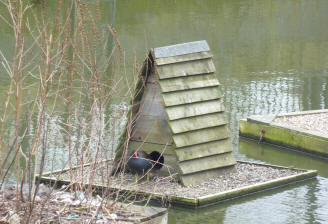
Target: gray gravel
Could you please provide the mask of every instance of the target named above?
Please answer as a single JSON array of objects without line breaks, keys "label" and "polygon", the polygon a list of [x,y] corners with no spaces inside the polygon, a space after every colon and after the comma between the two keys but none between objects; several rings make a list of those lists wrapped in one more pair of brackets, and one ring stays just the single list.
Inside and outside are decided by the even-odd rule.
[{"label": "gray gravel", "polygon": [[[115,178],[111,177],[110,181],[108,182],[111,187],[115,187],[123,189],[136,190],[141,190],[150,193],[156,193],[166,195],[172,195],[193,198],[221,192],[260,183],[279,178],[297,174],[303,171],[300,171],[291,169],[277,168],[253,164],[243,163],[237,163],[231,171],[214,178],[195,186],[183,187],[172,177],[158,177],[153,174],[149,184],[144,178],[135,185],[135,175],[127,173]],[[104,180],[104,173],[98,170],[94,183],[104,184],[107,186]],[[61,174],[60,179],[68,179],[68,172]],[[76,181],[80,181],[79,175],[75,175]],[[86,176],[87,170],[84,170],[84,177]],[[85,180],[89,178],[84,178]]]},{"label": "gray gravel", "polygon": [[328,135],[328,112],[322,112],[324,113],[309,114],[303,115],[287,116],[279,117],[274,120],[275,123],[283,125],[287,125],[305,130],[315,131],[325,135]]}]

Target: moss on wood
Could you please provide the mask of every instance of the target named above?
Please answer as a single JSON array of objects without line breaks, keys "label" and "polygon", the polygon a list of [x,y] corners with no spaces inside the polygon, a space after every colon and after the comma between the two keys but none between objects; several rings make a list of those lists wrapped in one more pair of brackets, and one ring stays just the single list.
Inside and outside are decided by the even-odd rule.
[{"label": "moss on wood", "polygon": [[241,136],[259,139],[262,134],[261,134],[264,129],[264,134],[262,138],[263,141],[283,146],[289,147],[303,151],[328,157],[328,138],[324,138],[306,133],[301,131],[290,128],[283,127],[274,125],[259,123],[254,121],[240,120],[240,128],[239,128]]}]

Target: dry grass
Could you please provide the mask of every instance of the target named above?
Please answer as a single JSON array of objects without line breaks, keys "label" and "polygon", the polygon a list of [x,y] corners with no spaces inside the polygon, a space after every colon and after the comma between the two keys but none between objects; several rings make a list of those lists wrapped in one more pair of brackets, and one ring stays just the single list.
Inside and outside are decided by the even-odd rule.
[{"label": "dry grass", "polygon": [[[46,0],[35,1],[37,6],[30,5],[29,1],[17,0],[0,0],[0,4],[7,8],[8,15],[0,15],[1,19],[12,29],[14,36],[13,58],[8,58],[6,52],[0,51],[0,58],[10,80],[6,100],[1,111],[0,138],[0,161],[0,190],[8,176],[15,178],[15,186],[13,202],[11,207],[13,214],[19,214],[22,222],[26,223],[35,222],[35,214],[43,214],[39,208],[47,210],[47,206],[40,206],[38,202],[38,193],[40,189],[40,182],[36,179],[36,175],[41,176],[45,169],[59,163],[55,160],[61,155],[62,169],[66,166],[70,168],[70,180],[74,181],[73,166],[79,166],[83,174],[84,163],[92,163],[92,170],[84,175],[87,183],[93,183],[99,161],[106,159],[112,162],[116,147],[115,143],[120,133],[122,123],[126,118],[129,107],[123,104],[114,107],[110,105],[113,99],[120,94],[122,82],[128,82],[124,75],[123,52],[115,31],[111,26],[101,31],[97,26],[98,10],[92,11],[86,1],[82,0],[66,1],[58,0],[57,5],[55,22],[48,20],[46,12]],[[77,197],[76,192],[83,192],[86,198],[92,198],[93,188],[83,182],[69,186],[69,190]],[[117,195],[103,192],[102,202],[95,211],[102,209],[101,205],[110,201],[111,204],[119,199]],[[127,97],[131,97],[132,90],[127,89]],[[103,180],[109,180],[110,172],[106,176],[102,176]],[[93,214],[88,223],[97,215]],[[106,209],[115,209],[114,205]]]}]

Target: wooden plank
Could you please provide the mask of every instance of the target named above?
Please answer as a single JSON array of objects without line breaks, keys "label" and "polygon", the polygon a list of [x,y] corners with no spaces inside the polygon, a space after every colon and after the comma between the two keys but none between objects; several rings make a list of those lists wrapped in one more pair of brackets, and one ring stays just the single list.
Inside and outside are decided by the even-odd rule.
[{"label": "wooden plank", "polygon": [[143,115],[160,116],[164,116],[165,112],[164,107],[162,101],[161,91],[158,83],[147,83],[147,85],[140,103],[139,113]]},{"label": "wooden plank", "polygon": [[166,110],[169,120],[174,120],[183,118],[196,116],[211,113],[221,112],[224,111],[224,106],[221,100],[219,98],[218,100],[204,101],[191,104],[182,105],[171,107],[167,107]]},{"label": "wooden plank", "polygon": [[231,143],[229,139],[225,139],[217,141],[201,144],[195,145],[187,147],[181,148],[176,149],[175,152],[179,161],[184,161],[203,157],[230,152],[232,152],[233,148]]},{"label": "wooden plank", "polygon": [[144,141],[151,142],[159,144],[171,144],[172,142],[171,133],[169,128],[168,123],[165,117],[159,116],[140,115],[142,116],[139,116],[134,126],[131,134],[131,138],[138,141]]},{"label": "wooden plank", "polygon": [[207,114],[199,116],[186,118],[172,121],[168,122],[171,129],[174,134],[190,131],[206,128],[218,126],[223,125],[228,123],[228,121],[224,113],[220,112],[221,113]]},{"label": "wooden plank", "polygon": [[171,154],[169,155],[175,155],[174,146],[170,145],[156,144],[148,142],[143,142],[131,140],[128,147],[130,151],[131,150],[133,149],[135,150],[139,150],[143,151],[147,153],[151,153],[153,151],[157,151],[164,154],[163,155]]},{"label": "wooden plank", "polygon": [[132,100],[131,101],[131,105],[133,105],[132,112],[133,117],[135,114],[139,109],[140,104],[140,100],[142,99],[145,89],[145,80],[150,78],[151,77],[155,77],[154,69],[152,61],[148,58],[147,57],[143,64],[140,75],[138,75],[133,95],[134,96]]},{"label": "wooden plank", "polygon": [[218,87],[208,87],[210,88],[195,89],[184,91],[172,92],[166,93],[162,93],[163,100],[165,106],[172,106],[184,104],[188,104],[196,102],[212,100],[221,98],[222,96],[221,92]]},{"label": "wooden plank", "polygon": [[200,41],[198,41],[183,43],[168,46],[158,47],[153,49],[154,55],[156,59],[164,57],[169,57],[173,56],[182,55],[193,53],[206,51],[210,51],[210,49],[205,39]]},{"label": "wooden plank", "polygon": [[132,105],[132,110],[131,108],[132,116],[133,116],[139,111],[141,99],[142,99],[145,91],[145,83],[144,78],[143,76],[139,76],[138,79],[137,84],[136,82],[135,89],[133,95],[134,96],[131,100],[130,104]]},{"label": "wooden plank", "polygon": [[230,166],[228,167],[218,168],[194,173],[183,175],[182,174],[180,178],[181,180],[183,185],[185,186],[196,185],[208,180],[209,179],[215,177],[217,177],[223,174],[231,172],[234,170],[234,166]]},{"label": "wooden plank", "polygon": [[162,92],[168,92],[175,91],[192,89],[199,88],[210,87],[215,86],[219,86],[219,82],[214,73],[210,73],[212,74],[206,74],[184,77],[175,78],[171,79],[164,79],[160,81],[160,84]]},{"label": "wooden plank", "polygon": [[157,72],[158,74],[160,79],[164,79],[178,77],[182,77],[195,75],[202,74],[214,73],[216,71],[215,68],[214,64],[211,58],[207,58],[209,59],[204,59],[196,61],[189,61],[180,63],[165,65],[157,66]]},{"label": "wooden plank", "polygon": [[215,128],[202,129],[195,131],[187,132],[173,135],[173,139],[176,146],[178,148],[184,147],[192,145],[197,144],[213,141],[224,139],[229,137],[229,134],[226,128],[226,125],[222,125],[224,126],[214,127]]},{"label": "wooden plank", "polygon": [[209,58],[213,57],[212,53],[209,51],[203,51],[205,52],[200,52],[188,54],[175,56],[161,58],[157,58],[155,61],[155,62],[157,66],[167,64],[177,63],[181,62],[190,61],[196,60]]},{"label": "wooden plank", "polygon": [[139,141],[145,141],[152,142],[160,144],[171,144],[172,142],[171,134],[170,129],[168,125],[168,119],[162,103],[162,98],[160,92],[160,88],[158,83],[147,83],[147,88],[145,89],[143,97],[142,97],[138,113],[139,113],[137,118],[133,126],[131,134],[132,139]]},{"label": "wooden plank", "polygon": [[264,124],[260,122],[248,121],[244,119],[239,121],[239,131],[240,135],[246,137],[255,139],[259,139],[261,137],[260,134],[262,130],[265,130],[265,133],[263,137],[263,141],[277,145],[286,147],[324,157],[328,157],[328,139],[325,135],[318,133],[312,133],[308,131],[296,128],[286,126],[276,125],[274,123],[270,125]]},{"label": "wooden plank", "polygon": [[152,84],[157,83],[158,83],[158,78],[156,77],[154,72],[153,72],[148,76],[147,80],[147,83],[154,83]]},{"label": "wooden plank", "polygon": [[179,161],[179,166],[181,171],[183,175],[197,172],[207,170],[224,167],[230,166],[236,164],[236,161],[233,156],[232,153],[223,153],[225,154],[220,154],[202,158],[191,160],[180,162]]}]

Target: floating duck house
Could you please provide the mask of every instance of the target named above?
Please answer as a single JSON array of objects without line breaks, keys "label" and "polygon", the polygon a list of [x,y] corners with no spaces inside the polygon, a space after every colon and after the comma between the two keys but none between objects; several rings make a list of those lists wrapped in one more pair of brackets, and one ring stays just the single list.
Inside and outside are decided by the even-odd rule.
[{"label": "floating duck house", "polygon": [[227,120],[224,114],[224,108],[222,100],[222,95],[219,88],[220,84],[217,78],[211,52],[205,40],[156,48],[151,50],[145,62],[135,90],[135,94],[132,101],[131,122],[121,142],[129,149],[142,150],[148,152],[155,150],[163,153],[165,157],[165,164],[174,170],[166,169],[166,174],[176,171],[183,185],[197,184],[211,177],[218,176],[228,168],[237,163],[232,153],[232,146],[227,129]]},{"label": "floating duck house", "polygon": [[[193,42],[164,47],[156,48],[151,51],[144,64],[137,82],[126,127],[120,139],[116,155],[117,159],[126,156],[127,149],[141,150],[148,152],[155,150],[163,152],[166,164],[159,175],[169,175],[176,172],[183,185],[191,185],[201,183],[211,177],[218,176],[222,173],[230,170],[236,162],[232,154],[232,147],[227,130],[227,121],[223,114],[224,110],[211,52],[206,41]],[[137,197],[151,199],[162,204],[195,208],[207,206],[274,188],[281,187],[304,180],[311,179],[317,175],[317,171],[296,169],[292,168],[244,162],[239,162],[234,171],[227,174],[233,176],[239,166],[246,165],[253,166],[254,170],[259,169],[274,169],[287,175],[278,177],[225,190],[209,191],[203,195],[186,196],[183,191],[171,193],[156,191],[153,186],[145,184],[140,185],[122,184],[120,176],[117,184],[115,175],[105,184],[101,181],[92,184],[95,191],[102,192],[106,188],[112,191],[119,192],[125,197],[129,198],[133,195]],[[47,182],[68,185],[72,184],[70,177],[71,169],[60,170],[44,173],[41,178],[42,182]],[[73,171],[78,173],[76,183],[83,182],[83,178],[81,166],[76,166]],[[107,166],[107,160],[99,164],[100,170]],[[251,128],[258,134],[263,127]],[[166,179],[161,179],[157,184],[165,183]],[[264,137],[271,135],[269,128]],[[183,190],[190,192],[192,188],[187,187]],[[95,163],[83,164],[87,167]],[[209,190],[210,186],[203,186]],[[125,160],[116,160],[121,162]]]}]

